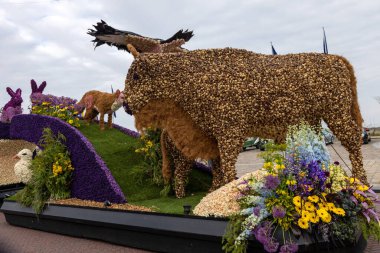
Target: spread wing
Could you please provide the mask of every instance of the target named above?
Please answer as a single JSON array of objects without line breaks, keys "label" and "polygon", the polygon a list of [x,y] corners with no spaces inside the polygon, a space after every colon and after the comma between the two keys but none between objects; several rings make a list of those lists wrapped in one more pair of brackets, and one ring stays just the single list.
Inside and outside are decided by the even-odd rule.
[{"label": "spread wing", "polygon": [[152,38],[143,36],[133,32],[119,30],[112,27],[108,25],[105,21],[102,20],[92,27],[96,29],[89,29],[88,34],[95,37],[95,39],[91,41],[95,43],[95,48],[104,44],[117,47],[120,50],[125,50],[129,52],[127,45],[131,44],[135,47],[137,51],[141,53],[158,52],[163,52],[162,48],[165,48],[165,51],[172,48],[177,47],[173,51],[177,50],[181,45],[190,40],[193,35],[192,31],[184,30],[186,31],[181,30],[168,39],[164,40],[157,38]]}]

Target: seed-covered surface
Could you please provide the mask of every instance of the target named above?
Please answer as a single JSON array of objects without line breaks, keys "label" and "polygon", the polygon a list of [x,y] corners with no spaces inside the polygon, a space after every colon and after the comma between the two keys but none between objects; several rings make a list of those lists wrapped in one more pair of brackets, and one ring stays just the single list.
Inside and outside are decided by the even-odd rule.
[{"label": "seed-covered surface", "polygon": [[248,173],[244,175],[238,179],[231,182],[213,192],[210,193],[203,198],[198,205],[194,208],[193,212],[195,215],[204,216],[227,217],[235,214],[240,211],[240,207],[237,201],[239,194],[239,187],[240,183],[249,178],[255,178],[259,180],[265,175],[265,171],[259,170],[254,172]]},{"label": "seed-covered surface", "polygon": [[[311,53],[282,55],[275,56],[258,54],[244,50],[227,48],[162,54],[142,54],[132,63],[127,76],[125,90],[126,100],[136,119],[136,126],[141,129],[149,124],[166,129],[176,145],[183,153],[197,153],[187,150],[189,146],[183,146],[183,141],[175,128],[169,128],[174,123],[185,117],[167,113],[158,116],[157,110],[150,110],[150,117],[146,110],[143,117],[150,119],[142,124],[137,123],[138,114],[153,102],[162,107],[157,101],[171,101],[184,111],[186,117],[191,118],[193,133],[203,132],[193,136],[203,136],[194,141],[204,146],[205,139],[210,145],[211,150],[217,142],[222,178],[217,182],[221,185],[232,181],[236,174],[234,166],[245,137],[254,136],[283,140],[288,126],[297,124],[302,120],[312,125],[319,125],[322,118],[349,152],[354,174],[364,182],[367,182],[362,163],[361,144],[361,131],[362,119],[357,100],[356,81],[352,67],[346,59],[340,56]],[[184,139],[187,133],[180,130]]]},{"label": "seed-covered surface", "polygon": [[36,145],[22,140],[6,140],[2,139],[0,142],[0,186],[9,184],[20,183],[20,180],[16,176],[14,172],[14,166],[18,160],[12,159],[18,152],[25,148],[29,149],[33,151]]},{"label": "seed-covered surface", "polygon": [[[87,200],[83,200],[74,198],[70,198],[72,199],[67,199],[50,201],[49,203],[54,204],[65,205],[80,206],[89,207],[93,207],[104,208],[105,206],[103,202],[99,202]],[[143,206],[139,206],[128,204],[121,204],[111,203],[111,205],[106,208],[113,209],[125,210],[134,211],[140,211],[153,212],[153,210],[149,208]]]}]

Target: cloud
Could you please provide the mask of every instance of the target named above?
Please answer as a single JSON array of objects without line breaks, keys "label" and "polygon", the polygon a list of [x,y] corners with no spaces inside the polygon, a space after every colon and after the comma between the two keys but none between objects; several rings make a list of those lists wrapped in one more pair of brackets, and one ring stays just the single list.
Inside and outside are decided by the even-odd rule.
[{"label": "cloud", "polygon": [[[3,92],[8,84],[14,88],[21,87],[23,91],[25,111],[27,109],[30,90],[30,79],[34,78],[39,82],[46,80],[48,84],[45,92],[79,99],[88,90],[97,89],[110,92],[110,84],[115,88],[123,88],[125,76],[133,59],[128,53],[104,45],[94,50],[90,36],[86,34],[88,28],[102,19],[118,29],[131,31],[151,37],[168,38],[181,28],[194,30],[195,36],[184,46],[189,49],[230,47],[243,48],[259,53],[270,54],[271,40],[279,54],[306,52],[322,52],[322,26],[326,29],[328,44],[330,53],[345,56],[354,67],[358,83],[359,100],[365,124],[380,125],[380,105],[372,98],[380,95],[380,57],[377,56],[380,50],[380,14],[380,5],[377,1],[331,0],[312,1],[244,0],[239,1],[225,0],[195,0],[173,1],[169,0],[153,1],[124,1],[120,0],[106,1],[87,0],[69,1],[31,1],[24,0],[16,2],[5,2],[0,5],[0,35],[2,39],[0,50],[2,58],[0,62],[0,107],[8,101],[8,95]],[[133,118],[119,110],[116,122],[134,129]]]}]

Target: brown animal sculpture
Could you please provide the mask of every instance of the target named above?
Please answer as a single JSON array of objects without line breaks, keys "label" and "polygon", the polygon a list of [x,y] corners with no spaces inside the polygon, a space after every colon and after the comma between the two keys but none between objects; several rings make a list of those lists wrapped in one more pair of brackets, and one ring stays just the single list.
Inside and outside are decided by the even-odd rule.
[{"label": "brown animal sculpture", "polygon": [[233,180],[236,174],[235,163],[244,140],[248,136],[271,137],[282,136],[287,127],[305,121],[314,126],[319,125],[322,118],[349,152],[354,176],[367,183],[366,173],[363,169],[361,149],[361,132],[362,120],[357,99],[356,82],[352,66],[344,57],[313,53],[281,55],[263,55],[243,50],[226,48],[226,49],[198,50],[178,53],[162,54],[148,54],[140,55],[134,50],[135,59],[128,72],[125,89],[126,101],[136,119],[136,127],[140,130],[148,126],[154,126],[165,129],[177,148],[188,158],[220,159],[220,166],[213,169],[213,190]]},{"label": "brown animal sculpture", "polygon": [[162,171],[164,182],[165,184],[169,184],[173,174],[174,174],[173,187],[176,197],[179,198],[185,197],[185,189],[188,176],[194,164],[194,160],[189,159],[186,157],[178,150],[166,131],[167,130],[163,130],[160,137],[162,156]]},{"label": "brown animal sculpture", "polygon": [[[120,50],[125,50],[135,55],[141,53],[168,53],[186,51],[186,49],[182,48],[182,45],[191,39],[193,35],[192,31],[185,30],[180,30],[172,36],[166,40],[142,36],[133,32],[118,30],[108,25],[105,21],[102,20],[95,25],[94,24],[94,29],[89,29],[88,34],[95,37],[93,41],[95,46],[95,48],[104,44],[116,47]],[[177,197],[185,197],[185,187],[187,180],[187,176],[194,161],[187,159],[177,150],[168,136],[169,135],[163,133],[164,139],[161,139],[161,143],[167,144],[167,147],[160,145],[164,150],[162,150],[163,162],[162,170],[165,183],[169,184],[174,171],[174,189]],[[134,44],[132,48],[128,47],[130,43]],[[125,107],[125,111],[129,114],[129,109]]]},{"label": "brown animal sculpture", "polygon": [[100,129],[103,130],[105,129],[104,124],[104,118],[105,114],[108,114],[108,128],[112,128],[112,113],[118,109],[123,105],[124,99],[124,94],[117,90],[114,94],[97,91],[93,90],[94,91],[89,91],[84,94],[82,98],[78,103],[84,109],[85,107],[86,111],[84,117],[84,119],[90,122],[100,113],[100,119],[99,121]]}]

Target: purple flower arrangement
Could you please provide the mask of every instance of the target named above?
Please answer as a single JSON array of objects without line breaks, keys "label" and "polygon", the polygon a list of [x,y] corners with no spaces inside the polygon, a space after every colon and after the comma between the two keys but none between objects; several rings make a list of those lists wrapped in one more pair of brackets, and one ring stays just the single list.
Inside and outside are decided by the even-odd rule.
[{"label": "purple flower arrangement", "polygon": [[75,198],[99,201],[103,201],[108,200],[115,203],[124,203],[126,200],[122,191],[104,162],[97,154],[90,142],[75,128],[61,120],[53,117],[32,114],[30,115],[18,115],[13,118],[10,128],[10,137],[16,139],[23,139],[37,144],[41,137],[43,129],[47,127],[51,128],[56,135],[60,131],[66,138],[66,146],[71,155],[72,164],[75,169],[73,173],[73,178],[71,186],[71,196]]},{"label": "purple flower arrangement", "polygon": [[23,101],[21,94],[22,93],[21,89],[17,89],[15,93],[10,87],[7,87],[6,90],[11,97],[10,101],[5,104],[1,111],[0,120],[0,122],[6,123],[11,121],[14,116],[22,113],[22,110],[21,105]]},{"label": "purple flower arrangement", "polygon": [[0,122],[0,139],[9,139],[10,137],[10,123],[6,123]]},{"label": "purple flower arrangement", "polygon": [[[298,252],[297,242],[310,238],[310,243],[316,243],[320,240],[335,242],[355,243],[360,229],[365,237],[372,236],[380,240],[380,219],[375,207],[375,203],[380,203],[379,198],[371,188],[353,177],[349,177],[337,162],[330,164],[315,158],[328,159],[327,149],[319,144],[305,151],[303,147],[291,144],[287,146],[286,152],[282,152],[271,150],[266,151],[265,161],[259,177],[246,178],[237,188],[240,192],[237,200],[242,211],[230,221],[230,230],[226,231],[224,250],[234,252],[244,252],[249,239],[253,237],[262,244],[265,252]],[[319,143],[319,137],[305,126],[301,126],[301,133],[297,133],[290,138],[295,142],[301,143],[305,136],[309,143]]]}]

